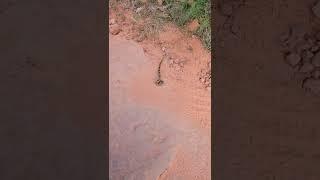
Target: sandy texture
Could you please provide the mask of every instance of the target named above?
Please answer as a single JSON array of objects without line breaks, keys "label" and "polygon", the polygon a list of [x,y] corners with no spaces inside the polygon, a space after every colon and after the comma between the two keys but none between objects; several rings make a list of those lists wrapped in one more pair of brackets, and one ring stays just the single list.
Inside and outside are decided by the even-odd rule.
[{"label": "sandy texture", "polygon": [[[205,73],[209,70],[210,54],[202,46],[200,40],[182,33],[173,25],[168,24],[158,36],[151,38],[135,39],[139,34],[139,28],[131,19],[130,11],[122,11],[125,18],[116,15],[115,11],[111,11],[110,18],[110,36],[109,40],[110,46],[110,80],[110,96],[111,100],[110,109],[110,153],[110,164],[111,179],[169,179],[204,180],[211,179],[211,155],[210,138],[211,132],[210,127],[211,123],[210,112],[210,91],[209,76]],[[157,68],[161,58],[165,58],[161,68],[161,75],[164,82],[163,86],[156,86],[154,82],[157,76]],[[114,27],[122,29],[117,33],[112,34]],[[121,11],[120,7],[117,12]]]}]

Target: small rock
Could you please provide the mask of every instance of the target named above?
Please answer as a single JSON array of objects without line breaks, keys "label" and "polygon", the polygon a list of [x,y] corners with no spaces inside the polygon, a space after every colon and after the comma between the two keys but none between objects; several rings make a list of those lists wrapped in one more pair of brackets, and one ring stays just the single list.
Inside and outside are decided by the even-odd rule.
[{"label": "small rock", "polygon": [[193,32],[197,30],[198,29],[200,25],[197,19],[196,19],[192,21],[188,24],[188,26],[187,27],[189,31]]},{"label": "small rock", "polygon": [[140,7],[136,9],[135,12],[137,13],[141,12],[144,8],[145,7]]},{"label": "small rock", "polygon": [[[180,67],[177,63],[174,63],[173,66],[174,69],[177,70],[177,68],[179,69]],[[179,68],[178,67],[179,67]]]},{"label": "small rock", "polygon": [[231,16],[233,13],[233,8],[232,4],[225,3],[221,5],[221,13],[226,16]]},{"label": "small rock", "polygon": [[320,1],[318,2],[314,5],[312,9],[313,13],[316,17],[320,18]]},{"label": "small rock", "polygon": [[316,70],[312,73],[312,77],[316,79],[320,79],[320,70]]},{"label": "small rock", "polygon": [[179,66],[175,66],[175,70],[178,71],[180,71],[181,67],[178,65]]},{"label": "small rock", "polygon": [[299,72],[306,73],[310,72],[314,70],[314,66],[310,63],[305,63],[300,67]]},{"label": "small rock", "polygon": [[295,66],[300,62],[301,58],[297,53],[290,53],[290,54],[286,56],[286,60],[288,64],[289,62],[289,65],[293,67]]},{"label": "small rock", "polygon": [[136,40],[138,42],[142,42],[144,40],[144,36],[142,35],[141,35],[137,37]]},{"label": "small rock", "polygon": [[160,5],[161,6],[162,5],[164,0],[157,0],[159,6]]},{"label": "small rock", "polygon": [[115,19],[111,19],[109,23],[109,25],[112,25],[116,23],[116,20]]},{"label": "small rock", "polygon": [[166,48],[164,47],[162,47],[162,51],[165,52],[166,50]]},{"label": "small rock", "polygon": [[200,80],[203,84],[205,82],[205,78],[201,77]]},{"label": "small rock", "polygon": [[320,53],[318,53],[313,57],[312,62],[312,64],[317,67],[320,67]]},{"label": "small rock", "polygon": [[180,59],[174,59],[174,63],[178,64],[179,62],[180,64]]},{"label": "small rock", "polygon": [[143,49],[144,52],[148,52],[148,49],[144,48]]},{"label": "small rock", "polygon": [[110,30],[110,31],[112,35],[116,35],[120,33],[121,31],[121,30],[120,26],[119,26],[115,24],[115,25],[112,26]]},{"label": "small rock", "polygon": [[179,63],[180,67],[184,68],[182,67],[184,67],[184,63],[182,62]]},{"label": "small rock", "polygon": [[314,79],[308,78],[310,79],[305,80],[305,82],[303,84],[303,89],[304,87],[307,91],[308,90],[314,94],[319,95],[320,95],[320,80]]},{"label": "small rock", "polygon": [[173,65],[174,63],[174,62],[171,58],[169,61],[169,65]]}]

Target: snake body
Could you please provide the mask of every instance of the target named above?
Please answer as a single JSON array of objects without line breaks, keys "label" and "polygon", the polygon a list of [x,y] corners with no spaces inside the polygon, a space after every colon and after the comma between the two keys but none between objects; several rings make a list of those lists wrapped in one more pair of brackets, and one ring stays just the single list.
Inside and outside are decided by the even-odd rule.
[{"label": "snake body", "polygon": [[163,85],[164,82],[161,78],[161,66],[163,61],[163,57],[159,63],[157,72],[157,76],[158,76],[156,81],[155,82],[156,85],[159,86]]}]

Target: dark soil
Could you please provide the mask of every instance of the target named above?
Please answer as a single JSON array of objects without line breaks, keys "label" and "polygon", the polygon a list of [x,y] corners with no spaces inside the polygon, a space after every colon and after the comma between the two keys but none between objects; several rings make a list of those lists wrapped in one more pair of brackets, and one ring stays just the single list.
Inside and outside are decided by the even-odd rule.
[{"label": "dark soil", "polygon": [[[241,3],[237,1],[225,1],[221,0],[217,2],[215,36],[214,83],[214,111],[213,115],[214,161],[214,179],[243,180],[241,179],[252,180],[319,179],[320,173],[317,169],[320,165],[319,157],[320,147],[318,143],[320,138],[319,134],[320,126],[319,118],[320,114],[319,107],[320,103],[319,92],[319,38],[320,20],[312,10],[316,1],[258,1],[248,0]],[[233,25],[239,27],[237,33],[232,32]]]}]

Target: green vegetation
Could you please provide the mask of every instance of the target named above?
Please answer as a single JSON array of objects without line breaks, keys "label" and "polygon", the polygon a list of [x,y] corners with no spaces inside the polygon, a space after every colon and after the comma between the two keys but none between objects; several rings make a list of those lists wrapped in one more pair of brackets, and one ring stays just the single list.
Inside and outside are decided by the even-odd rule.
[{"label": "green vegetation", "polygon": [[211,8],[211,1],[209,0],[183,0],[179,1],[175,0],[165,0],[163,5],[167,6],[167,10],[171,19],[179,26],[183,26],[187,23],[191,21],[196,19],[200,25],[196,33],[202,40],[205,46],[209,49],[211,49],[211,28],[210,24]]},{"label": "green vegetation", "polygon": [[[211,0],[114,0],[110,1],[109,5],[112,9],[115,5],[115,4],[122,3],[127,7],[131,7],[136,12],[135,19],[142,17],[150,19],[146,23],[144,31],[146,35],[152,35],[156,33],[160,30],[162,26],[165,21],[172,21],[179,26],[183,27],[194,20],[197,20],[199,25],[198,29],[193,33],[201,38],[204,45],[207,49],[211,50],[211,23],[210,19],[211,15]],[[161,6],[159,1],[162,1]]]},{"label": "green vegetation", "polygon": [[133,6],[137,9],[142,8],[137,12],[142,16],[152,18],[155,22],[157,29],[165,20],[174,21],[177,25],[182,27],[194,20],[198,21],[199,25],[198,29],[194,33],[200,37],[205,47],[211,50],[211,27],[210,23],[211,11],[211,0],[163,0],[162,4],[159,9],[159,4],[157,0],[151,0],[144,2],[140,0],[131,0]]}]

